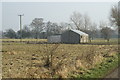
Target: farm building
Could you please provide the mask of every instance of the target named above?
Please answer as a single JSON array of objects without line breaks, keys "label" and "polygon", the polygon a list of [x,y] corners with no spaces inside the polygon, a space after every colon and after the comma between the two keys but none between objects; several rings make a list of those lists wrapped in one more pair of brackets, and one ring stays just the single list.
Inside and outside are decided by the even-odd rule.
[{"label": "farm building", "polygon": [[61,35],[51,35],[53,36],[48,36],[47,39],[48,43],[60,43],[61,41]]},{"label": "farm building", "polygon": [[88,42],[89,36],[89,35],[81,31],[77,30],[68,30],[66,31],[60,35],[55,35],[49,36],[47,39],[49,44],[50,43],[71,43],[75,44],[80,43],[84,43]]},{"label": "farm building", "polygon": [[89,38],[89,35],[81,31],[77,30],[71,30],[73,29],[69,30],[68,30],[64,32],[61,36],[61,42],[64,43],[84,43],[88,42]]}]

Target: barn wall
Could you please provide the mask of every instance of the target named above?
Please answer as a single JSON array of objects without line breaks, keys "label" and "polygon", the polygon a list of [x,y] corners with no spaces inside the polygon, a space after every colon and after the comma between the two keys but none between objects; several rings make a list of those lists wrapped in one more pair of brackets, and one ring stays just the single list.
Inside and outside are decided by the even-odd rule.
[{"label": "barn wall", "polygon": [[49,36],[47,39],[49,44],[50,43],[60,43],[61,41],[61,35],[58,35],[54,36]]},{"label": "barn wall", "polygon": [[[87,35],[81,35],[80,37],[81,39],[81,41],[79,42],[84,43],[85,43],[89,41],[89,37]],[[82,36],[82,39],[81,37],[81,36]]]},{"label": "barn wall", "polygon": [[89,36],[86,36],[86,42],[89,42]]},{"label": "barn wall", "polygon": [[64,32],[61,36],[61,42],[64,43],[80,43],[80,39],[79,34],[76,33],[72,31],[68,31]]},{"label": "barn wall", "polygon": [[72,43],[80,43],[80,36],[79,38],[80,35],[72,31],[70,31],[70,37],[69,35],[70,39],[69,42]]},{"label": "barn wall", "polygon": [[69,31],[65,31],[61,36],[61,42],[64,43],[69,43]]}]

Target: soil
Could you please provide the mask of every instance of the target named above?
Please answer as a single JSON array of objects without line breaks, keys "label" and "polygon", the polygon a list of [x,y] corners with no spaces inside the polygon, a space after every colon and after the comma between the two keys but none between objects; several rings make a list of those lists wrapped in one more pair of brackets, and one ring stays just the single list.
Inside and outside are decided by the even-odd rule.
[{"label": "soil", "polygon": [[119,78],[120,80],[120,67],[118,67],[116,68],[109,73],[105,78]]}]

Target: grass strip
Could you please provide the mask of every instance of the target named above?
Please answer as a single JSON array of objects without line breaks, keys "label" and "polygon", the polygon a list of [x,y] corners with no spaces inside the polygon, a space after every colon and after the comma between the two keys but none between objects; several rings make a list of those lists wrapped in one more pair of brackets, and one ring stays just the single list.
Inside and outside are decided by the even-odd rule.
[{"label": "grass strip", "polygon": [[89,69],[89,73],[88,71],[84,72],[86,73],[82,75],[79,75],[75,78],[82,78],[87,79],[94,78],[98,79],[99,78],[104,78],[105,76],[106,75],[112,71],[110,70],[112,70],[118,67],[118,62],[120,59],[117,57],[120,57],[120,54],[119,54],[116,56],[110,57],[105,60],[105,61],[98,65],[95,66],[97,67]]}]

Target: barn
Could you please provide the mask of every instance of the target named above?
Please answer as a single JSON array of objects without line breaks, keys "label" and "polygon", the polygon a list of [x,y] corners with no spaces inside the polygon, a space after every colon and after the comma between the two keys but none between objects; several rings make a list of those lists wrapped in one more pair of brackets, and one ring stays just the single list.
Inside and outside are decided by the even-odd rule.
[{"label": "barn", "polygon": [[87,43],[89,40],[89,35],[81,31],[78,30],[74,30],[70,29],[72,30],[67,30],[63,33],[62,34],[49,36],[47,37],[48,43],[65,43],[72,44],[70,43],[74,44],[83,43]]},{"label": "barn", "polygon": [[80,43],[87,43],[89,40],[89,35],[81,31],[77,30],[70,29],[72,30],[68,30],[64,32],[61,36],[61,42],[64,43],[71,43],[75,44]]},{"label": "barn", "polygon": [[48,43],[61,43],[61,35],[51,35],[53,36],[48,36],[47,39]]}]

